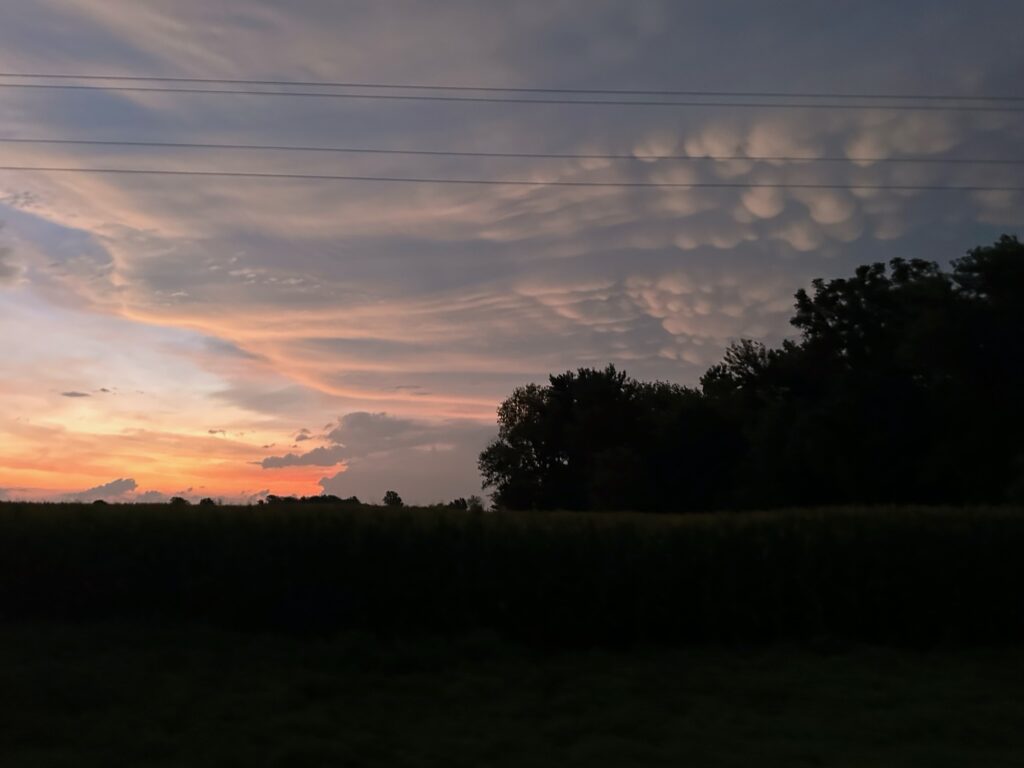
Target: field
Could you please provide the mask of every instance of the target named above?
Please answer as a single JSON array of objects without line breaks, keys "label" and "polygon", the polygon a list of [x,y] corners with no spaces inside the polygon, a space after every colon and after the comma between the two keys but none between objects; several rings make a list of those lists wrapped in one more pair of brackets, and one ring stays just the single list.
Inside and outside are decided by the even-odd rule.
[{"label": "field", "polygon": [[773,647],[746,651],[719,649],[635,649],[628,653],[600,650],[540,654],[484,636],[468,636],[456,641],[382,642],[366,636],[294,637],[177,626],[33,624],[0,629],[0,763],[7,768],[106,768],[110,766],[446,766],[568,766],[829,767],[942,768],[1020,766],[1024,743],[1024,651],[1008,649],[921,653],[871,648],[824,653]]},{"label": "field", "polygon": [[1024,734],[1024,515],[1013,509],[833,509],[751,514],[678,516],[482,514],[421,509],[346,508],[323,505],[169,509],[161,506],[35,505],[0,503],[0,764],[7,766],[469,766],[488,765],[907,766],[1020,765]]},{"label": "field", "polygon": [[826,510],[734,515],[669,515],[475,514],[429,510],[342,509],[326,506],[229,508],[2,504],[0,512],[0,618],[189,621],[226,627],[291,631],[355,630],[398,635],[491,631],[509,639],[542,645],[624,647],[639,643],[756,643],[772,641],[850,641],[927,647],[952,643],[1004,643],[1024,640],[1024,515],[1013,509],[918,509]]}]

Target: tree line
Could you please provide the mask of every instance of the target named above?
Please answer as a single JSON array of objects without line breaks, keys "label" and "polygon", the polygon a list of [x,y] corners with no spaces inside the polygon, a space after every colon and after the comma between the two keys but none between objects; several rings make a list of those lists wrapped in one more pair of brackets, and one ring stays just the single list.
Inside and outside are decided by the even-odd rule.
[{"label": "tree line", "polygon": [[499,409],[499,436],[480,455],[479,468],[497,507],[515,509],[682,511],[843,504],[922,503],[1003,503],[1024,500],[1024,247],[1006,234],[992,245],[974,248],[945,270],[932,260],[900,259],[858,267],[852,277],[813,281],[811,290],[797,290],[792,320],[799,335],[774,348],[752,340],[735,341],[694,387],[639,381],[612,366],[553,374],[546,385],[532,384],[516,389]]}]

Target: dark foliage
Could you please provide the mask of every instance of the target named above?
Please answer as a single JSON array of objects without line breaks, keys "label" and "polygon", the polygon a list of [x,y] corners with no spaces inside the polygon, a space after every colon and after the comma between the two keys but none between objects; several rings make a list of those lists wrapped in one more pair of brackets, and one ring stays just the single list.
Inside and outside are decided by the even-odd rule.
[{"label": "dark foliage", "polygon": [[32,619],[186,621],[287,631],[361,629],[388,634],[490,630],[515,639],[575,646],[644,643],[802,641],[823,638],[889,643],[1012,642],[1024,641],[1024,612],[1019,601],[1024,584],[1024,517],[1012,510],[883,508],[721,515],[472,514],[453,511],[291,503],[250,507],[170,508],[165,505],[40,505],[0,503],[0,614],[5,622]]},{"label": "dark foliage", "polygon": [[321,504],[355,506],[362,506],[362,502],[355,496],[345,498],[341,498],[335,495],[325,494],[314,496],[306,496],[298,497],[292,496],[284,497],[271,494],[259,502],[273,505],[290,504],[288,505],[307,504]]},{"label": "dark foliage", "polygon": [[388,507],[403,507],[403,501],[398,493],[393,490],[388,490],[383,497],[383,504]]},{"label": "dark foliage", "polygon": [[1006,235],[992,246],[975,248],[945,271],[930,261],[900,259],[859,267],[851,278],[814,281],[812,291],[798,290],[793,321],[801,336],[774,349],[750,340],[739,341],[702,377],[699,389],[636,381],[611,366],[603,370],[582,369],[551,377],[547,386],[533,384],[517,389],[499,408],[500,435],[480,456],[479,467],[497,505],[510,509],[683,510],[864,503],[1001,503],[1024,500],[1024,355],[1024,244]]}]

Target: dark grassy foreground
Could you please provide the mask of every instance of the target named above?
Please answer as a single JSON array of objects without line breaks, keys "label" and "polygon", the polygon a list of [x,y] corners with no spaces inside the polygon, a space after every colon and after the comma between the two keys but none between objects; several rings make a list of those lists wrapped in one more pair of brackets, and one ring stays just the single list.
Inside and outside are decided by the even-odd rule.
[{"label": "dark grassy foreground", "polygon": [[1024,642],[1024,513],[1008,509],[908,509],[830,510],[763,514],[667,516],[514,514],[496,515],[418,510],[344,509],[325,506],[232,508],[0,504],[0,619],[152,620],[287,631],[371,631],[387,636],[488,631],[533,644],[575,647],[658,644],[833,640],[920,646]]},{"label": "dark grassy foreground", "polygon": [[777,648],[748,651],[704,649],[538,653],[481,636],[394,643],[351,634],[302,638],[195,628],[118,625],[31,624],[0,628],[0,765],[10,768],[141,766],[553,766],[785,766],[912,768],[1020,766],[1024,751],[1024,653],[1019,649],[919,652],[863,648],[832,654]]},{"label": "dark grassy foreground", "polygon": [[0,766],[657,766],[1007,766],[1024,764],[1024,518],[1015,510],[831,510],[726,516],[480,515],[432,510],[345,509],[328,507],[191,508],[0,504]]}]

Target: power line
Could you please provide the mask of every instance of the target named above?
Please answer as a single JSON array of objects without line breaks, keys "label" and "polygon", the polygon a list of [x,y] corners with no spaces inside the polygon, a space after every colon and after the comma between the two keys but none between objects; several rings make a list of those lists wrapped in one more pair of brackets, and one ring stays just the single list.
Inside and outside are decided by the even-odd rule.
[{"label": "power line", "polygon": [[409,177],[230,171],[208,171],[153,169],[29,166],[0,165],[0,171],[20,172],[76,173],[202,177],[366,182],[538,187],[654,188],[701,189],[790,189],[904,191],[1024,192],[1024,186],[944,185],[837,184],[812,183],[672,182],[640,182],[550,181]]},{"label": "power line", "polygon": [[704,108],[712,107],[774,109],[861,110],[993,113],[1024,113],[1024,107],[944,104],[859,104],[828,102],[775,102],[650,100],[574,99],[392,94],[338,93],[315,91],[280,91],[175,87],[22,83],[0,83],[0,88],[17,89],[144,93],[298,97],[310,98],[389,101],[571,105],[583,106],[650,107]]},{"label": "power line", "polygon": [[740,155],[673,155],[507,152],[428,150],[326,146],[313,146],[149,141],[0,137],[0,144],[28,144],[84,146],[227,150],[388,155],[523,159],[545,159],[635,161],[642,162],[665,161],[723,162],[734,161],[810,163],[899,163],[985,165],[1024,165],[1024,159],[899,157],[879,157]]},{"label": "power line", "polygon": [[674,96],[720,98],[808,98],[902,100],[945,101],[1024,101],[1024,96],[996,95],[916,94],[828,92],[698,90],[561,88],[543,87],[505,87],[470,85],[441,85],[356,82],[240,79],[185,77],[109,75],[90,75],[59,73],[30,73],[0,72],[0,78],[81,80],[242,85],[297,87],[351,88],[512,93],[531,93],[601,95]]}]

